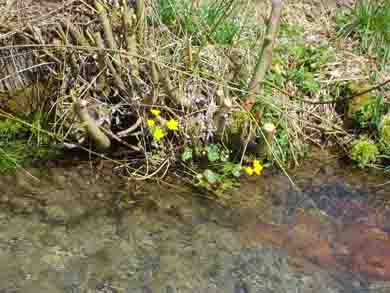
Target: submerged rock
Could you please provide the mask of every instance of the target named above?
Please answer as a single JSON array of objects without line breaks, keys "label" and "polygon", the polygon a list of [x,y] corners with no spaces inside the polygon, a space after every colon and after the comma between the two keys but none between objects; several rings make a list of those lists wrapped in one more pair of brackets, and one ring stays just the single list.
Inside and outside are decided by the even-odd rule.
[{"label": "submerged rock", "polygon": [[304,269],[312,270],[312,264],[317,264],[323,267],[330,267],[337,270],[353,271],[353,272],[365,275],[374,280],[383,280],[390,281],[390,234],[384,230],[380,228],[358,223],[347,225],[339,225],[324,216],[321,221],[320,217],[306,213],[301,210],[297,213],[295,223],[291,225],[277,225],[265,223],[261,223],[251,224],[242,228],[242,241],[246,246],[253,247],[266,244],[280,247],[286,249],[291,256],[300,257],[304,260],[301,263]]}]

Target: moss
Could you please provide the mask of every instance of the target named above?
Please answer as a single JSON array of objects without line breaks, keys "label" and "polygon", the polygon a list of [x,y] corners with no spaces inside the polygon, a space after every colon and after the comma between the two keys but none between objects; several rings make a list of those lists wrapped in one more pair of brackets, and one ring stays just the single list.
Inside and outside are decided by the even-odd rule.
[{"label": "moss", "polygon": [[360,167],[366,167],[368,164],[375,163],[379,154],[379,152],[378,148],[375,143],[365,138],[361,138],[361,139],[356,140],[353,144],[351,156],[352,159],[357,162]]},{"label": "moss", "polygon": [[28,115],[40,109],[44,104],[50,93],[51,84],[48,82],[35,81],[28,86],[24,88],[20,89],[16,89],[10,90],[6,92],[0,92],[0,102],[5,106],[2,108],[12,113],[18,114]]},{"label": "moss", "polygon": [[355,118],[354,116],[358,113],[363,111],[364,107],[368,107],[368,106],[370,103],[370,97],[367,95],[359,95],[361,96],[357,96],[351,99],[349,104],[347,116],[351,119]]},{"label": "moss", "polygon": [[[346,118],[352,120],[359,125],[363,124],[371,119],[373,114],[371,108],[372,100],[369,93],[364,94],[356,96],[351,99],[348,104],[347,113]],[[368,84],[364,82],[352,82],[349,86],[352,95],[354,95],[364,91],[370,88]]]}]

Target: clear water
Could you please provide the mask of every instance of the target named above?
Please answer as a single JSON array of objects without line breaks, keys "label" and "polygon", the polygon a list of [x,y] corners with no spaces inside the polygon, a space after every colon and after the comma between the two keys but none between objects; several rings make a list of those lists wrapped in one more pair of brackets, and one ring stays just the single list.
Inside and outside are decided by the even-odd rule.
[{"label": "clear water", "polygon": [[389,215],[387,207],[390,197],[390,186],[383,175],[355,170],[322,153],[299,168],[289,172],[298,189],[294,188],[284,174],[268,170],[260,177],[242,181],[241,188],[230,193],[231,205],[223,207],[188,188],[174,183],[130,182],[112,173],[112,167],[107,162],[93,167],[88,163],[61,163],[6,175],[0,176],[0,292],[208,292],[240,293],[271,292],[390,292],[390,264]]}]

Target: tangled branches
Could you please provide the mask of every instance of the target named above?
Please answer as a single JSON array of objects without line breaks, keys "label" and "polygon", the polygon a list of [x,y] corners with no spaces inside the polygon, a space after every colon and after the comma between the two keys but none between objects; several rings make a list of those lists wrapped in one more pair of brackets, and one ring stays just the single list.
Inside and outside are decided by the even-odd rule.
[{"label": "tangled branches", "polygon": [[[45,72],[41,80],[51,87],[48,109],[54,114],[53,129],[65,140],[82,144],[89,141],[101,150],[109,149],[114,141],[143,154],[145,164],[140,164],[144,172],[142,177],[148,177],[151,155],[156,166],[160,160],[156,156],[174,161],[179,151],[190,144],[198,153],[209,144],[218,142],[235,147],[238,139],[239,148],[244,155],[250,143],[258,144],[257,151],[259,156],[269,156],[275,128],[269,125],[263,129],[271,129],[270,134],[256,139],[256,133],[261,117],[255,117],[249,112],[260,94],[264,76],[271,62],[272,50],[279,24],[281,0],[272,0],[273,8],[261,51],[257,54],[247,54],[248,49],[232,45],[227,48],[210,41],[218,25],[231,14],[232,6],[224,6],[224,11],[204,33],[207,37],[192,39],[184,19],[177,16],[174,28],[164,21],[158,8],[141,0],[133,1],[114,1],[110,3],[95,0],[91,1],[70,1],[68,6],[57,6],[55,16],[40,23],[25,23],[13,28],[8,27],[9,34],[1,40],[3,44],[12,40],[12,44],[4,45],[1,50],[20,50],[27,47],[33,57],[26,57],[27,63],[12,67],[16,75],[26,68],[31,69],[33,64],[44,64],[39,72]],[[248,90],[237,84],[237,79],[250,81]],[[253,76],[247,68],[253,63],[257,63]],[[239,100],[246,97],[248,107],[243,106]],[[11,73],[2,79],[12,80]]]}]

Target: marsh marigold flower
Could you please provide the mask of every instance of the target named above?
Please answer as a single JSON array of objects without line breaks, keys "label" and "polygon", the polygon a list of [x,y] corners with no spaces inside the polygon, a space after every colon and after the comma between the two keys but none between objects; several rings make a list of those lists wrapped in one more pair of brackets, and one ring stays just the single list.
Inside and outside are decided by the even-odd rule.
[{"label": "marsh marigold flower", "polygon": [[151,109],[150,112],[156,117],[158,117],[160,115],[161,111],[157,109]]},{"label": "marsh marigold flower", "polygon": [[152,119],[148,119],[147,121],[147,125],[149,128],[153,128],[151,127],[155,126],[155,121]]},{"label": "marsh marigold flower", "polygon": [[153,132],[153,136],[154,140],[158,142],[159,141],[165,136],[165,133],[161,127],[156,127]]},{"label": "marsh marigold flower", "polygon": [[254,171],[255,170],[250,167],[247,167],[244,169],[247,175],[251,176],[253,173]]},{"label": "marsh marigold flower", "polygon": [[178,121],[174,119],[169,119],[171,120],[167,121],[167,128],[173,131],[176,131],[178,129],[178,125],[179,125]]},{"label": "marsh marigold flower", "polygon": [[256,175],[260,175],[263,169],[263,167],[258,160],[254,160],[253,163],[253,170]]}]

